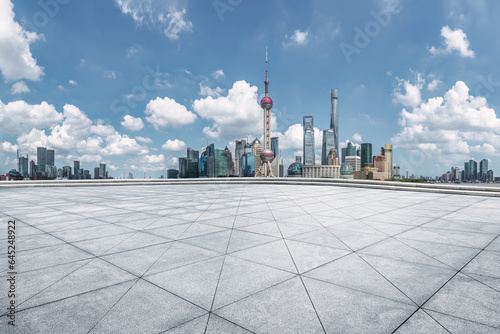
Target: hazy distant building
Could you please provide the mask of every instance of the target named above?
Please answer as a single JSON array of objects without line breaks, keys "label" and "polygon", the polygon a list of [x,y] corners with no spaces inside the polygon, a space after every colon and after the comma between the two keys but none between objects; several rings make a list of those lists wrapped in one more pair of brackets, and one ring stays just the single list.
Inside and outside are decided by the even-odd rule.
[{"label": "hazy distant building", "polygon": [[488,159],[484,159],[480,161],[479,174],[479,179],[483,182],[487,182],[488,170]]},{"label": "hazy distant building", "polygon": [[464,162],[464,175],[463,180],[466,181],[470,180],[471,179],[470,172],[469,162]]},{"label": "hazy distant building", "polygon": [[329,152],[333,149],[337,152],[337,149],[335,145],[335,133],[333,129],[325,129],[327,130],[323,130],[322,147],[322,157],[321,164],[324,165],[328,165],[327,161]]},{"label": "hazy distant building", "polygon": [[398,166],[394,165],[392,169],[392,175],[394,178],[398,178],[402,177],[400,175],[400,166]]},{"label": "hazy distant building", "polygon": [[469,171],[470,179],[471,180],[476,180],[478,175],[477,176],[478,169],[478,165],[476,161],[474,160],[470,160],[469,163],[470,173]]},{"label": "hazy distant building", "polygon": [[225,152],[227,160],[226,162],[227,166],[227,175],[230,176],[234,174],[235,172],[234,168],[234,164],[231,151],[230,151],[228,147],[226,145]]},{"label": "hazy distant building", "polygon": [[234,156],[235,162],[234,166],[235,172],[236,173],[242,176],[241,158],[243,156],[246,143],[246,140],[237,140],[235,143],[235,152]]},{"label": "hazy distant building", "polygon": [[346,149],[346,156],[355,156],[356,154],[356,147],[353,143],[349,141],[347,144]]},{"label": "hazy distant building", "polygon": [[341,148],[341,162],[342,164],[346,162],[345,160],[348,155],[347,152],[347,148],[345,147],[343,148]]},{"label": "hazy distant building", "polygon": [[98,179],[100,178],[99,174],[100,170],[99,167],[95,167],[94,170],[94,179]]},{"label": "hazy distant building", "polygon": [[368,167],[371,167],[372,159],[372,144],[370,143],[362,143],[361,146],[361,169]]},{"label": "hazy distant building", "polygon": [[315,146],[314,123],[314,115],[304,115],[303,118],[303,148],[304,166],[315,165]]},{"label": "hazy distant building", "polygon": [[29,176],[28,169],[29,164],[28,161],[28,157],[19,157],[18,162],[18,168],[19,172],[23,178],[27,178]]},{"label": "hazy distant building", "polygon": [[178,178],[179,174],[179,170],[175,169],[168,169],[167,172],[167,179],[174,179]]}]

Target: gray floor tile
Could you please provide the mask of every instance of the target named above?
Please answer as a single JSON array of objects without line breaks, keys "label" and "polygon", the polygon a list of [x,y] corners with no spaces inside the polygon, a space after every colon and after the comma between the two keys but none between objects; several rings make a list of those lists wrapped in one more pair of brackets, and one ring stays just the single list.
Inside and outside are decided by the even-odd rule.
[{"label": "gray floor tile", "polygon": [[416,306],[356,291],[308,278],[304,278],[304,282],[314,305],[324,326],[327,333],[389,333],[394,330],[418,308]]},{"label": "gray floor tile", "polygon": [[94,328],[90,333],[156,333],[170,329],[202,315],[207,312],[200,308],[168,292],[140,279],[114,306]]},{"label": "gray floor tile", "polygon": [[443,326],[430,316],[421,309],[420,309],[409,319],[400,327],[393,333],[401,334],[405,333],[412,334],[424,334],[428,333],[443,334],[449,333],[449,331],[443,327]]},{"label": "gray floor tile", "polygon": [[500,305],[500,292],[494,290],[472,279],[461,274],[459,274],[447,284],[428,302],[424,306],[424,308],[430,310],[446,314],[469,321],[475,322],[493,327],[500,328],[500,319],[499,315]]},{"label": "gray floor tile", "polygon": [[324,333],[317,316],[305,290],[299,278],[294,278],[247,298],[216,311],[216,314],[253,332],[258,333]]},{"label": "gray floor tile", "polygon": [[319,266],[337,259],[350,253],[350,251],[313,244],[291,240],[287,240],[286,242],[292,256],[294,262],[300,273],[306,272]]}]

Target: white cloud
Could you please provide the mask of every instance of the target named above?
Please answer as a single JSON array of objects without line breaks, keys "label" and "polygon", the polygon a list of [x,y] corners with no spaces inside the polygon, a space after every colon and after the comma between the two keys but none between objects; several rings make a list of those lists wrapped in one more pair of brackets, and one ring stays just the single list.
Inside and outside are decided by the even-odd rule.
[{"label": "white cloud", "polygon": [[10,0],[0,0],[0,69],[5,79],[9,81],[13,81],[22,79],[26,79],[35,81],[40,80],[44,73],[43,68],[38,66],[30,50],[30,45],[38,40],[43,39],[43,35],[25,30],[14,20],[15,14],[13,10],[14,6]]},{"label": "white cloud", "polygon": [[14,83],[12,87],[11,88],[11,94],[14,95],[24,93],[29,93],[30,91],[29,87],[28,87],[24,81],[21,81]]},{"label": "white cloud", "polygon": [[132,47],[127,48],[126,53],[128,58],[132,57],[138,54],[139,50],[138,47],[134,46],[130,46]]},{"label": "white cloud", "polygon": [[[303,128],[302,124],[294,124],[287,129],[284,134],[277,132],[273,132],[273,136],[279,137],[280,150],[297,150],[302,153],[294,155],[302,155],[303,143]],[[315,127],[314,129],[315,139],[315,153],[321,154],[322,140],[322,131]]]},{"label": "white cloud", "polygon": [[64,90],[65,89],[64,86],[60,85],[59,84],[57,88],[61,90]]},{"label": "white cloud", "polygon": [[500,120],[493,109],[488,106],[487,100],[483,97],[476,97],[469,95],[469,89],[464,82],[459,81],[442,97],[432,98],[409,111],[404,108],[401,112],[400,124],[403,129],[391,139],[396,148],[411,152],[420,152],[423,156],[448,166],[453,163],[468,159],[472,153],[476,152],[481,154],[500,155]]},{"label": "white cloud", "polygon": [[143,129],[144,128],[144,124],[141,118],[135,118],[129,115],[127,115],[123,117],[124,119],[125,120],[121,122],[121,125],[131,131],[139,131]]},{"label": "white cloud", "polygon": [[450,54],[454,51],[458,51],[461,56],[465,57],[474,58],[475,54],[473,50],[470,49],[470,43],[467,38],[467,36],[462,29],[457,29],[453,30],[448,26],[444,26],[441,30],[441,35],[443,39],[443,44],[446,48],[437,48],[433,46],[429,50],[432,54],[437,55],[446,55]]},{"label": "white cloud", "polygon": [[427,89],[430,91],[436,90],[438,86],[441,82],[440,80],[434,79],[434,80],[430,82],[427,86]]},{"label": "white cloud", "polygon": [[181,151],[185,150],[187,146],[186,145],[183,141],[177,140],[179,139],[172,140],[168,139],[164,145],[162,145],[162,148],[168,151],[178,152]]},{"label": "white cloud", "polygon": [[12,134],[19,134],[33,128],[39,128],[43,129],[52,127],[59,123],[63,119],[63,115],[57,112],[54,106],[44,102],[38,105],[31,105],[23,101],[15,101],[11,102],[6,105],[0,100],[0,131]]},{"label": "white cloud", "polygon": [[225,76],[225,74],[222,69],[220,69],[216,71],[212,74],[215,79],[218,79]]},{"label": "white cloud", "polygon": [[130,168],[128,169],[135,170],[145,172],[154,172],[161,171],[165,170],[165,156],[162,154],[158,155],[145,155],[132,159],[128,160],[125,165],[125,168]]},{"label": "white cloud", "polygon": [[[398,86],[395,90],[393,95],[394,95],[393,103],[399,103],[406,107],[416,107],[421,103],[422,99],[421,90],[425,83],[425,79],[422,78],[421,74],[417,74],[416,82],[412,84],[409,80],[398,79]],[[404,93],[401,92],[404,88]]]},{"label": "white cloud", "polygon": [[294,31],[294,32],[291,36],[285,35],[285,41],[282,43],[284,47],[286,47],[294,45],[302,46],[307,44],[309,40],[308,38],[310,33],[306,31],[304,32],[298,29]]},{"label": "white cloud", "polygon": [[175,127],[185,125],[192,124],[197,118],[195,114],[187,110],[186,107],[167,97],[163,98],[163,99],[159,97],[154,100],[151,100],[146,107],[145,113],[147,114],[146,120],[150,123],[157,129],[164,127],[171,126]]},{"label": "white cloud", "polygon": [[219,87],[217,87],[214,89],[200,83],[200,90],[199,94],[203,96],[219,97],[226,92],[226,90]]},{"label": "white cloud", "polygon": [[79,84],[74,80],[69,80],[68,82],[69,84],[75,86]]},{"label": "white cloud", "polygon": [[73,161],[80,161],[81,164],[92,163],[101,163],[103,159],[101,155],[84,155],[78,156],[72,155],[68,155],[67,157],[66,155],[66,160],[71,167]]},{"label": "white cloud", "polygon": [[217,138],[229,140],[233,140],[250,135],[254,135],[261,132],[263,112],[257,100],[257,94],[258,88],[244,81],[239,81],[234,83],[232,88],[228,92],[227,96],[223,96],[215,98],[209,96],[205,98],[193,101],[193,109],[201,118],[214,121],[210,127],[205,127],[203,131],[209,138]]},{"label": "white cloud", "polygon": [[150,138],[138,136],[137,136],[134,138],[138,141],[145,143],[152,143],[152,139]]},{"label": "white cloud", "polygon": [[155,27],[160,29],[166,37],[172,40],[177,40],[182,32],[188,32],[192,31],[193,23],[185,19],[186,12],[187,12],[185,8],[177,9],[177,1],[171,0],[115,0],[123,13],[129,15],[133,18],[137,25],[146,25],[151,27]]},{"label": "white cloud", "polygon": [[111,79],[113,80],[117,79],[117,76],[115,72],[113,71],[108,70],[104,71],[104,74],[103,74],[105,78]]},{"label": "white cloud", "polygon": [[140,155],[148,153],[148,149],[142,145],[138,144],[136,140],[125,135],[121,135],[117,132],[115,135],[109,136],[106,139],[107,145],[102,151],[104,155],[126,156],[129,155]]},{"label": "white cloud", "polygon": [[17,145],[14,145],[9,142],[5,141],[4,142],[0,142],[0,153],[14,153],[17,151],[18,147]]},{"label": "white cloud", "polygon": [[355,142],[362,142],[362,136],[360,134],[356,133],[352,136],[352,140]]}]

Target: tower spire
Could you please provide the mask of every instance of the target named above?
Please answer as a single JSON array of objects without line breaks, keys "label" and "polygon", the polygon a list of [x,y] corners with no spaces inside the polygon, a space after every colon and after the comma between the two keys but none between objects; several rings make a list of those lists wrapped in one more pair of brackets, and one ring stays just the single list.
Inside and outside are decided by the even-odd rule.
[{"label": "tower spire", "polygon": [[268,49],[266,45],[266,71],[265,88],[265,96],[268,97],[268,87],[269,83],[268,76]]}]

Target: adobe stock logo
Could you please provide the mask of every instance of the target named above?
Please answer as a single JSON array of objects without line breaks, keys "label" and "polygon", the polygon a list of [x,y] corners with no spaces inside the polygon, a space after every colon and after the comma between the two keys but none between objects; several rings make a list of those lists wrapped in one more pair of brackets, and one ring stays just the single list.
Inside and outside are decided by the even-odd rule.
[{"label": "adobe stock logo", "polygon": [[68,4],[72,0],[38,0],[38,6],[42,9],[33,14],[31,21],[25,19],[23,23],[24,23],[29,30],[35,32],[40,28],[42,28],[46,26],[51,18],[54,18],[59,12],[62,5]]},{"label": "adobe stock logo", "polygon": [[374,38],[375,38],[381,33],[382,29],[387,27],[391,22],[393,15],[399,14],[403,8],[399,0],[395,0],[389,3],[388,8],[378,12],[370,11],[370,13],[374,20],[372,20],[366,23],[363,30],[357,26],[354,29],[355,35],[353,39],[353,44],[342,42],[339,46],[348,64],[351,63],[353,54],[360,54],[362,50],[369,46]]},{"label": "adobe stock logo", "polygon": [[224,21],[224,15],[227,11],[231,12],[244,1],[242,0],[214,0],[213,3],[214,8],[219,17],[221,21]]}]

